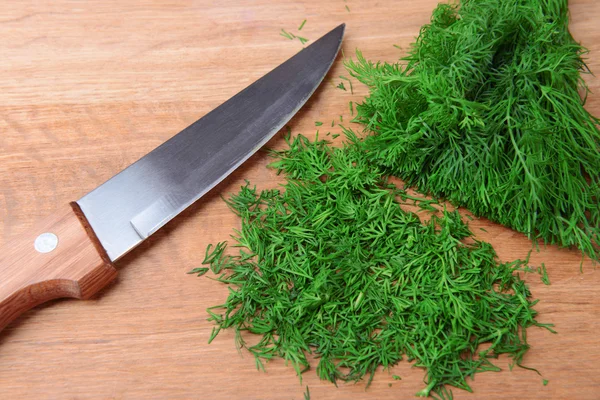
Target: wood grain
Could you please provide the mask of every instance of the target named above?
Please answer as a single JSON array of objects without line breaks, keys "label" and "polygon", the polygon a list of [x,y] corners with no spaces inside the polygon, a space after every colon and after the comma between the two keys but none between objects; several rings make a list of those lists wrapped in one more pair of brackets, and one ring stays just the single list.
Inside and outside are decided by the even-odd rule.
[{"label": "wood grain", "polygon": [[[38,305],[51,300],[67,297],[81,299],[89,299],[113,280],[117,273],[106,253],[77,205],[73,202],[73,207],[66,205],[54,211],[52,215],[36,223],[34,227],[13,239],[0,249],[0,330],[23,313]],[[35,244],[36,238],[43,233],[53,234],[57,239],[56,247],[46,252],[37,251]]]},{"label": "wood grain", "polygon": [[[36,220],[86,193],[298,51],[302,44],[279,36],[280,28],[295,32],[304,18],[303,36],[313,40],[343,21],[348,24],[343,52],[350,57],[357,47],[370,59],[394,61],[402,54],[393,44],[406,48],[429,17],[438,0],[321,1],[311,0],[187,0],[121,1],[24,0],[4,3],[0,10],[0,132],[0,245],[31,227]],[[390,372],[380,372],[366,391],[364,383],[335,386],[318,380],[312,372],[305,374],[302,386],[291,368],[278,361],[269,364],[266,373],[256,372],[252,358],[235,350],[232,332],[224,332],[210,345],[206,344],[212,328],[204,309],[225,300],[227,288],[219,283],[185,274],[201,262],[206,244],[226,239],[239,222],[218,197],[236,190],[247,178],[261,188],[276,186],[280,179],[264,166],[270,161],[264,152],[259,152],[222,184],[118,263],[119,279],[91,301],[58,301],[28,312],[0,333],[0,392],[5,399],[301,399],[307,383],[314,399],[387,399],[410,398],[422,387],[423,372],[403,362]],[[510,399],[515,398],[598,399],[600,388],[600,275],[587,260],[580,273],[580,257],[577,252],[548,246],[532,256],[534,266],[544,261],[553,285],[544,286],[537,275],[527,275],[542,321],[556,324],[556,336],[538,328],[527,331],[531,347],[524,364],[539,369],[548,383],[547,387],[536,373],[518,368],[508,371],[506,358],[498,360],[503,372],[480,374],[472,384],[475,394],[454,390],[456,399]],[[292,131],[314,136],[314,121],[349,120],[348,101],[360,101],[367,89],[355,83],[355,94],[334,89],[345,69],[338,61],[318,93],[291,122]],[[600,2],[593,0],[571,0],[572,34],[591,50],[587,61],[592,71],[600,72]],[[526,256],[532,245],[524,236],[481,219],[470,223],[479,237],[493,243],[503,261]],[[600,96],[591,94],[587,108],[600,116]],[[589,75],[588,81],[594,93],[600,90],[600,80]],[[273,148],[283,144],[279,135],[268,144]],[[402,381],[392,381],[391,374],[402,375]]]}]

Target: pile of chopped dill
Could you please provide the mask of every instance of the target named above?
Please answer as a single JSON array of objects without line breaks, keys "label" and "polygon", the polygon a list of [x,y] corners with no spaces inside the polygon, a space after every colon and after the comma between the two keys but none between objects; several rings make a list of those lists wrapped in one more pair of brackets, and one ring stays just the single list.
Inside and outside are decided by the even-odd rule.
[{"label": "pile of chopped dill", "polygon": [[[425,388],[416,395],[451,398],[446,384],[471,391],[467,379],[479,372],[500,370],[489,361],[501,354],[508,354],[518,366],[529,348],[525,330],[532,325],[550,327],[536,321],[529,289],[516,272],[523,269],[525,262],[499,263],[491,245],[474,239],[456,211],[431,214],[429,222],[423,223],[416,214],[403,210],[402,204],[431,209],[431,201],[415,198],[391,184],[379,170],[369,165],[360,140],[347,130],[347,143],[339,149],[322,140],[311,141],[302,136],[287,137],[289,148],[275,153],[277,160],[270,166],[285,174],[286,182],[281,189],[257,190],[248,184],[227,200],[227,205],[242,219],[241,229],[233,236],[239,253],[231,255],[225,242],[208,247],[205,260],[220,281],[230,285],[227,302],[209,309],[210,319],[216,323],[210,341],[224,328],[234,328],[238,347],[246,347],[255,357],[258,369],[264,369],[264,360],[280,357],[290,363],[300,375],[311,367],[310,354],[316,356],[316,372],[320,378],[331,381],[357,381],[366,377],[369,384],[378,366],[391,367],[404,357],[426,370]],[[260,336],[257,344],[247,344],[244,331]],[[202,266],[191,272],[202,276],[208,269]],[[485,350],[478,349],[483,342],[489,345]]]},{"label": "pile of chopped dill", "polygon": [[594,260],[598,260],[600,240],[600,121],[584,109],[587,87],[580,74],[589,72],[582,58],[586,51],[569,33],[568,0],[462,0],[451,4],[440,4],[433,13],[430,24],[424,26],[407,56],[394,64],[368,62],[358,53],[358,60],[348,62],[347,66],[353,76],[370,87],[370,94],[357,109],[357,118],[371,133],[364,145],[370,160],[390,174],[397,176],[421,191],[466,207],[476,215],[483,216],[548,243],[575,247]]}]

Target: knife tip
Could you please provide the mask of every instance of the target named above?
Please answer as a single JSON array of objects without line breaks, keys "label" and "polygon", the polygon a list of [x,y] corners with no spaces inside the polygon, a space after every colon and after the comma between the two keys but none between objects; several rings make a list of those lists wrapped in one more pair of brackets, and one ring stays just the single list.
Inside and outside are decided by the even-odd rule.
[{"label": "knife tip", "polygon": [[346,24],[345,23],[341,23],[341,24],[337,26],[337,27],[332,30],[332,32],[337,32],[340,36],[340,38],[344,38],[343,37],[345,33]]}]

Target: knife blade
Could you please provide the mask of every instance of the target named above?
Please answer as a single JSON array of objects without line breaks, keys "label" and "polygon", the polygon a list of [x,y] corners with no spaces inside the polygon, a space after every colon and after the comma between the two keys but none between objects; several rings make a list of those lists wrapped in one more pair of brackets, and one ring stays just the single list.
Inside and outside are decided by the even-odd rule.
[{"label": "knife blade", "polygon": [[23,312],[43,302],[60,297],[89,298],[115,278],[116,272],[113,263],[138,245],[205,194],[238,167],[279,131],[306,102],[321,83],[334,61],[340,48],[345,28],[344,23],[319,39],[134,163],[76,201],[36,224],[32,229],[8,242],[0,251],[0,330]]}]

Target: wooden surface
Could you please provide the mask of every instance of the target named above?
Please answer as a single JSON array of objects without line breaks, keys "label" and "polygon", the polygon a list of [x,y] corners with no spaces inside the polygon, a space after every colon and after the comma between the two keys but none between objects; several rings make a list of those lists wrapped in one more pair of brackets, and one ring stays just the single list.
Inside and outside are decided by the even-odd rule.
[{"label": "wooden surface", "polygon": [[[281,28],[294,32],[303,19],[308,20],[301,34],[313,40],[341,22],[347,22],[346,57],[359,47],[369,59],[394,61],[401,53],[392,44],[406,47],[429,17],[437,0],[321,1],[264,0],[128,1],[21,0],[2,3],[0,16],[0,245],[32,226],[35,220],[78,198],[298,51],[302,45],[278,35]],[[218,196],[236,190],[247,178],[262,188],[275,186],[278,178],[264,167],[269,158],[261,151],[215,190],[118,263],[119,278],[91,301],[62,300],[29,311],[0,333],[0,398],[5,399],[302,399],[305,386],[300,384],[292,368],[279,361],[269,363],[267,373],[257,372],[251,357],[237,352],[231,331],[222,333],[211,345],[206,344],[211,330],[205,309],[224,300],[228,290],[223,284],[185,274],[201,262],[206,244],[225,239],[239,223]],[[515,398],[600,399],[600,274],[586,261],[580,274],[578,252],[548,248],[532,256],[534,266],[544,261],[553,285],[545,287],[536,274],[526,277],[539,304],[540,321],[556,324],[557,336],[539,328],[527,331],[531,347],[524,364],[538,368],[548,382],[547,387],[536,373],[520,369],[509,371],[504,357],[498,361],[504,372],[479,374],[472,384],[475,394],[454,390],[456,399],[510,399]],[[391,372],[403,376],[402,381],[393,381],[389,372],[379,373],[368,390],[363,383],[336,386],[318,380],[313,371],[304,375],[313,399],[410,399],[422,386],[423,372],[403,362]],[[339,61],[317,94],[291,122],[292,131],[314,135],[316,119],[327,123],[341,114],[349,118],[348,101],[361,99],[366,90],[355,83],[355,95],[334,88],[344,70]],[[573,35],[590,49],[590,69],[600,72],[600,3],[596,0],[571,0]],[[493,243],[503,261],[525,256],[532,245],[521,235],[481,220],[471,224],[478,236]],[[588,109],[600,116],[600,94],[591,94]],[[587,77],[593,91],[600,92],[600,79]],[[268,145],[282,146],[280,135]]]}]

